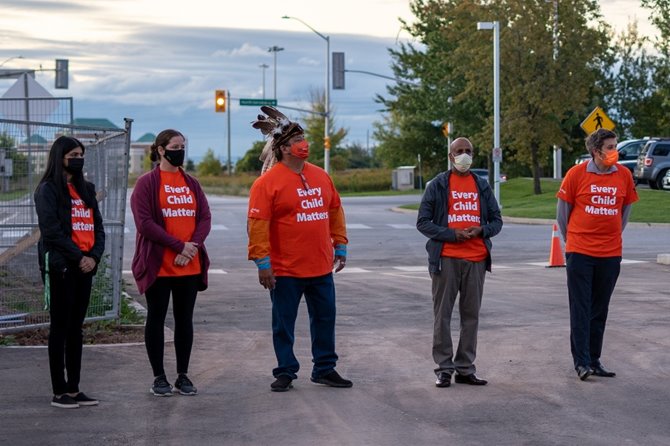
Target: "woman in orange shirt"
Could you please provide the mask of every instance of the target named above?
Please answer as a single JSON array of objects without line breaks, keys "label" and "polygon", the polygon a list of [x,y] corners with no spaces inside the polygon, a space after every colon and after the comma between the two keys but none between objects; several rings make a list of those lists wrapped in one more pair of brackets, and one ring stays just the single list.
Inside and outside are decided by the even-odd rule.
[{"label": "woman in orange shirt", "polygon": [[185,156],[185,138],[179,131],[168,129],[159,133],[151,149],[151,160],[159,163],[155,168],[138,179],[131,197],[131,206],[137,231],[135,254],[132,263],[132,271],[140,292],[146,295],[148,311],[145,333],[145,344],[155,380],[149,391],[157,396],[172,396],[173,389],[166,377],[163,365],[164,345],[164,325],[171,293],[173,298],[173,313],[175,321],[174,340],[178,376],[174,386],[181,395],[195,395],[198,391],[187,375],[193,341],[193,314],[197,292],[207,289],[207,274],[209,262],[204,242],[211,228],[211,215],[206,197],[196,179],[185,173],[182,167]]},{"label": "woman in orange shirt", "polygon": [[62,408],[97,405],[98,401],[79,391],[83,338],[82,327],[89,303],[93,276],[104,251],[105,234],[96,198],[95,187],[84,179],[83,172],[85,147],[78,139],[62,135],[53,144],[50,150],[46,170],[36,190],[34,197],[40,232],[38,247],[39,262],[45,284],[45,294],[50,313],[50,328],[48,346],[51,379],[54,394],[51,406]]}]

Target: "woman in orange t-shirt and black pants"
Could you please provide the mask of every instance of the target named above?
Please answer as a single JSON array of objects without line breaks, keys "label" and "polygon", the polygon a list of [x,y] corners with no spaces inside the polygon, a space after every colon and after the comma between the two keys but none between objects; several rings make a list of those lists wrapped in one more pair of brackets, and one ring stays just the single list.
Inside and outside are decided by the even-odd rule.
[{"label": "woman in orange t-shirt and black pants", "polygon": [[93,277],[104,251],[105,239],[102,216],[99,212],[94,185],[84,179],[83,172],[85,147],[78,139],[62,135],[54,141],[49,154],[46,170],[36,190],[34,197],[40,232],[38,247],[39,262],[45,283],[47,302],[50,313],[50,328],[48,346],[50,372],[54,395],[50,405],[61,408],[74,408],[97,405],[98,401],[79,391],[83,339],[82,328],[89,304]]},{"label": "woman in orange t-shirt and black pants", "polygon": [[170,396],[174,390],[167,380],[163,365],[164,347],[164,325],[171,293],[173,298],[173,312],[175,321],[174,340],[178,375],[175,385],[176,391],[183,395],[195,395],[198,391],[187,375],[193,341],[193,314],[197,292],[207,289],[207,274],[209,262],[204,242],[211,228],[211,215],[206,197],[198,182],[181,168],[185,155],[185,138],[179,131],[170,129],[160,132],[151,148],[151,161],[159,161],[158,166],[138,179],[131,197],[131,206],[137,231],[135,254],[132,263],[132,271],[140,292],[146,295],[148,311],[145,333],[145,344],[154,376],[154,382],[150,390],[155,396]]},{"label": "woman in orange t-shirt and black pants", "polygon": [[567,173],[558,192],[557,221],[566,244],[566,267],[570,314],[571,350],[575,369],[580,380],[586,380],[589,376],[614,377],[616,373],[605,368],[600,360],[610,299],[619,275],[622,256],[622,232],[626,226],[632,203],[639,200],[630,170],[617,163],[618,158],[616,134],[601,128],[592,133],[586,140],[586,147],[592,157],[590,161],[572,167]]}]

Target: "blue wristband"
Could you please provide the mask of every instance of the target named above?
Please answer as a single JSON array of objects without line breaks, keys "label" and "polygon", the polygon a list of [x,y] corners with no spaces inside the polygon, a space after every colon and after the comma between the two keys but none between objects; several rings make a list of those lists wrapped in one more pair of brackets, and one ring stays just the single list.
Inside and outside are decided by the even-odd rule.
[{"label": "blue wristband", "polygon": [[254,261],[259,270],[263,270],[270,269],[271,267],[270,258],[271,257],[267,256],[259,259],[255,259]]},{"label": "blue wristband", "polygon": [[347,246],[344,244],[336,244],[335,247],[334,255],[337,256],[346,257],[347,253]]}]

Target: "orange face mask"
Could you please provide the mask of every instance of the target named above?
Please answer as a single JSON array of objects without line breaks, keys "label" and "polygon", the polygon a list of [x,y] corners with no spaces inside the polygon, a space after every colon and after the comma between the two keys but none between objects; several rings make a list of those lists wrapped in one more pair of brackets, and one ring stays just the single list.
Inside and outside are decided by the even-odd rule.
[{"label": "orange face mask", "polygon": [[619,156],[618,151],[614,150],[613,150],[603,155],[601,159],[603,163],[606,167],[610,167],[617,163]]},{"label": "orange face mask", "polygon": [[294,156],[301,159],[306,159],[309,155],[309,145],[307,141],[303,140],[295,143],[290,146],[290,153]]}]

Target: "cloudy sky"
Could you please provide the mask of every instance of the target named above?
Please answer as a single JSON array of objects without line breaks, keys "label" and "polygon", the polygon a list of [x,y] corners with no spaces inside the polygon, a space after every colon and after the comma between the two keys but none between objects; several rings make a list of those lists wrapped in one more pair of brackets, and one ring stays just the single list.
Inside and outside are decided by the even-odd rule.
[{"label": "cloudy sky", "polygon": [[[325,41],[297,20],[282,20],[283,15],[299,18],[324,35],[330,36],[331,51],[345,52],[347,69],[373,72],[390,77],[388,49],[409,38],[401,29],[399,18],[412,22],[408,0],[340,0],[333,2],[310,0],[257,1],[165,0],[0,0],[0,63],[3,68],[26,69],[53,68],[56,57],[70,60],[69,90],[54,90],[54,72],[39,72],[36,79],[55,96],[73,96],[75,118],[106,118],[122,127],[124,117],[134,118],[132,139],[170,127],[179,129],[188,137],[190,155],[197,160],[211,147],[224,163],[227,158],[227,131],[225,114],[213,111],[214,89],[227,89],[232,96],[231,147],[233,161],[244,154],[261,135],[249,126],[259,108],[238,105],[238,98],[258,98],[274,96],[274,59],[268,48],[275,46],[284,48],[277,56],[277,98],[280,106],[307,108],[310,90],[323,89],[325,80]],[[347,143],[372,144],[372,123],[380,118],[374,95],[385,93],[388,80],[358,73],[346,73],[346,89],[330,92],[337,126],[349,129]],[[606,19],[617,29],[623,29],[630,19],[637,19],[644,34],[654,33],[638,0],[600,0],[601,8]],[[0,80],[0,96],[15,82]],[[299,112],[287,112],[294,118],[300,118]]]}]

